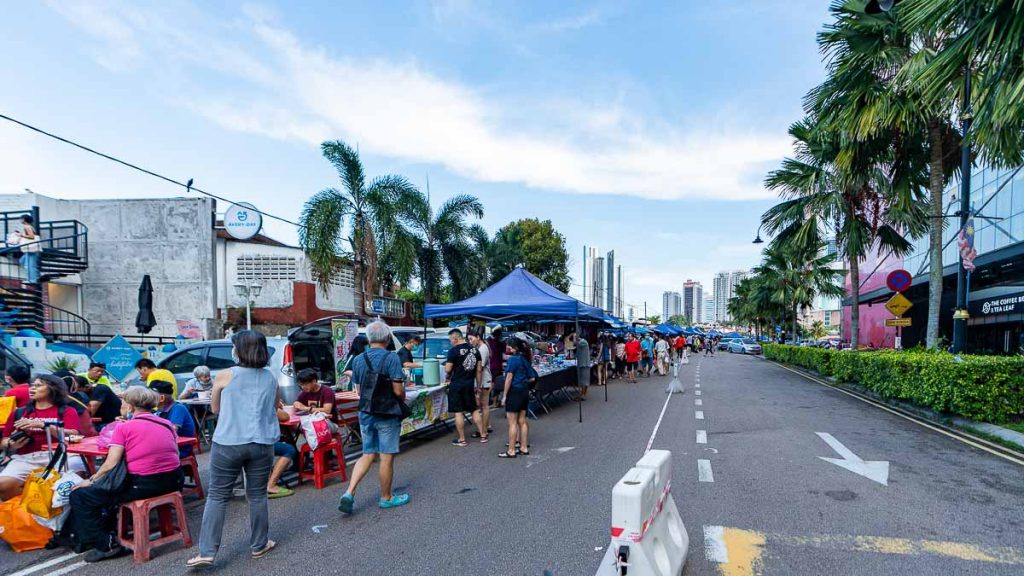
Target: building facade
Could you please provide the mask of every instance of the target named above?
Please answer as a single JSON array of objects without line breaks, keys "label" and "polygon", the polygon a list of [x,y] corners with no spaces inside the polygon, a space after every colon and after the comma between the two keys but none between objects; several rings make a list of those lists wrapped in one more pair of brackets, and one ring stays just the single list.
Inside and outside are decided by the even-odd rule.
[{"label": "building facade", "polygon": [[716,321],[721,324],[725,324],[731,322],[732,318],[728,310],[728,304],[735,292],[735,287],[740,281],[748,276],[748,272],[741,270],[735,271],[724,271],[717,273],[713,281],[713,285],[714,299],[716,303]]},{"label": "building facade", "polygon": [[663,292],[662,313],[662,322],[668,322],[671,317],[682,314],[682,298],[679,292],[669,291]]},{"label": "building facade", "polygon": [[703,310],[703,288],[700,282],[688,279],[684,282],[682,294],[683,306],[682,314],[689,319],[691,324],[697,324],[702,322]]},{"label": "building facade", "polygon": [[614,250],[607,252],[606,259],[606,282],[605,304],[604,309],[611,314],[616,314],[616,269],[614,259]]},{"label": "building facade", "polygon": [[709,298],[704,300],[702,314],[702,322],[706,324],[718,324],[716,302],[715,298]]}]

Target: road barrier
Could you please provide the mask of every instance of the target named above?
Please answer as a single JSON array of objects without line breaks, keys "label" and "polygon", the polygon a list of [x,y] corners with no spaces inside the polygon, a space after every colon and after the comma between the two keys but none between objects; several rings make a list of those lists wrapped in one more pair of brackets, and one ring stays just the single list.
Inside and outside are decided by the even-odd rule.
[{"label": "road barrier", "polygon": [[612,516],[610,544],[595,576],[679,576],[682,572],[688,550],[689,538],[671,493],[671,452],[662,450],[650,450],[628,471],[612,489]]},{"label": "road barrier", "polygon": [[[672,365],[673,369],[673,377],[668,386],[666,392],[669,393],[683,393],[684,389],[679,379],[679,363],[674,361]],[[682,360],[686,360],[684,356]]]}]

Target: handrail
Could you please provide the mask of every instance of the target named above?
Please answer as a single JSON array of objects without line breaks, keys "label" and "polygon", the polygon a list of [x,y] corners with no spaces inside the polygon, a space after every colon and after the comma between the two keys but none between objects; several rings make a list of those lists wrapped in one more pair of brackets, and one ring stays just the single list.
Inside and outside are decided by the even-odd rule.
[{"label": "handrail", "polygon": [[[44,325],[46,326],[45,333],[56,338],[58,336],[70,336],[77,339],[83,335],[86,341],[91,339],[91,324],[88,320],[74,312],[43,302],[43,307],[51,312],[45,320]],[[54,324],[62,324],[79,325],[83,327],[85,331],[66,331],[54,326]],[[62,318],[55,319],[53,312],[57,312],[61,315],[67,316],[71,320],[66,320]]]}]

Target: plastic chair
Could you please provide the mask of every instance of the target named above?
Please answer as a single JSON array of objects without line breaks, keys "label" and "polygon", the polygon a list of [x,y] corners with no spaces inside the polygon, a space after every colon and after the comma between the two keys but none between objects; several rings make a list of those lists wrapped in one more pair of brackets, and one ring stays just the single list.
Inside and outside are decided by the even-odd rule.
[{"label": "plastic chair", "polygon": [[[134,554],[134,563],[138,565],[149,561],[152,548],[180,540],[185,548],[190,548],[193,544],[189,531],[182,495],[179,491],[164,495],[125,503],[119,507],[119,529],[118,538],[121,545],[132,549]],[[159,526],[160,538],[150,540],[150,512],[157,510]],[[176,519],[172,519],[171,512],[175,513]]]},{"label": "plastic chair", "polygon": [[198,461],[194,454],[180,460],[183,471],[185,476],[192,479],[193,485],[191,486],[187,485],[183,487],[182,492],[183,496],[192,495],[196,495],[201,499],[205,498],[205,494],[201,482]]},{"label": "plastic chair", "polygon": [[[348,480],[343,445],[340,435],[334,435],[329,443],[320,446],[315,450],[310,450],[309,445],[304,444],[299,451],[298,460],[298,482],[301,486],[303,480],[313,478],[315,489],[323,489],[327,478],[339,477],[343,482]],[[333,451],[339,464],[337,469],[330,469],[328,465],[328,454]],[[312,452],[314,470],[311,474],[305,470],[306,456]]]}]

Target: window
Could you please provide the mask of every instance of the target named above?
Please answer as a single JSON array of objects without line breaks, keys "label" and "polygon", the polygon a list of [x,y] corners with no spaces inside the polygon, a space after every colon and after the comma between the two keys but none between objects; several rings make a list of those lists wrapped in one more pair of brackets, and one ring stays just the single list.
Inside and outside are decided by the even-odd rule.
[{"label": "window", "polygon": [[212,370],[221,370],[235,366],[235,362],[232,357],[232,346],[214,346],[209,348],[206,362],[206,366]]},{"label": "window", "polygon": [[202,363],[202,348],[196,348],[183,351],[167,360],[163,367],[175,374],[190,373],[198,366]]},{"label": "window", "polygon": [[297,258],[290,256],[264,255],[244,255],[236,257],[237,278],[248,280],[256,279],[267,280],[295,280],[297,276]]}]

